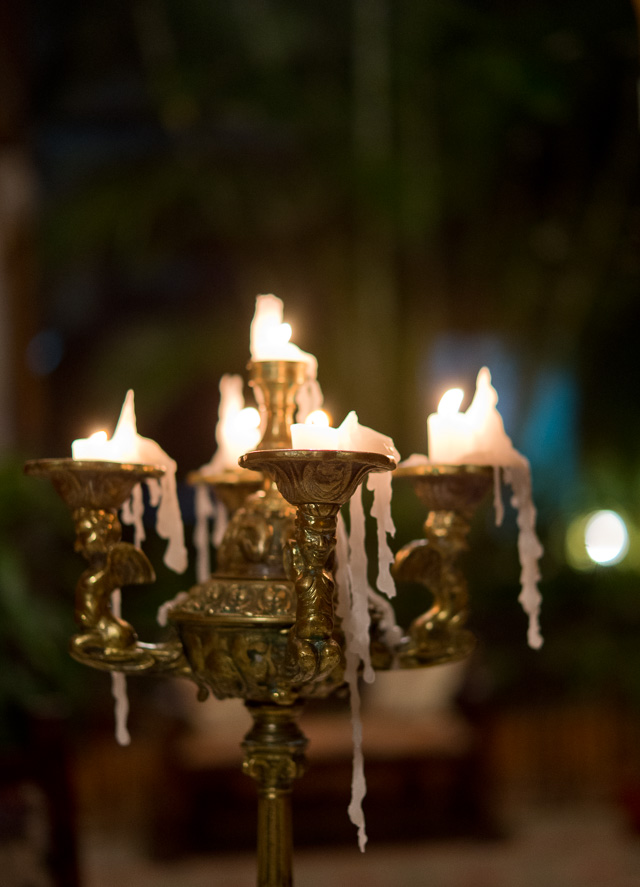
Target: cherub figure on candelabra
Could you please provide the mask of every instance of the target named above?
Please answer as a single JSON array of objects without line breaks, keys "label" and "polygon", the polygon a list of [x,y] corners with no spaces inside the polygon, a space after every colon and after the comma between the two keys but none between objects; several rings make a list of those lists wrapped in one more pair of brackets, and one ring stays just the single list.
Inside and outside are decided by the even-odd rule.
[{"label": "cherub figure on candelabra", "polygon": [[128,658],[137,641],[136,632],[130,624],[116,616],[112,610],[112,594],[124,585],[152,583],[155,579],[154,570],[146,555],[134,545],[121,541],[121,526],[116,514],[110,511],[80,507],[73,514],[76,532],[75,550],[80,552],[89,563],[89,567],[81,574],[76,587],[76,619],[83,632],[74,636],[71,641],[71,653],[83,662],[87,654],[99,651],[107,659],[112,659],[126,650]]},{"label": "cherub figure on candelabra", "polygon": [[291,580],[295,582],[297,601],[296,622],[289,637],[288,670],[293,682],[300,683],[324,679],[337,667],[344,667],[343,656],[340,646],[333,636],[334,625],[333,606],[334,583],[332,577],[332,572],[336,539],[336,522],[340,506],[333,504],[306,503],[298,507],[295,537],[289,541],[285,549],[285,564]]}]

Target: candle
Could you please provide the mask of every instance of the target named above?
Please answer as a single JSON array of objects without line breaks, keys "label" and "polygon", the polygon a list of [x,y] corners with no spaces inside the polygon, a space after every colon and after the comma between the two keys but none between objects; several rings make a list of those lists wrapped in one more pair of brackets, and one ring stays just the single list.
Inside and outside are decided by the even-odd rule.
[{"label": "candle", "polygon": [[290,341],[292,330],[289,324],[283,322],[284,303],[273,294],[257,295],[255,312],[250,329],[250,343],[251,357],[253,361],[279,360],[302,361],[307,365],[306,380],[296,394],[296,403],[298,407],[297,417],[298,423],[303,423],[309,414],[322,406],[323,400],[322,392],[317,380],[317,360],[314,355],[304,352]]},{"label": "candle", "polygon": [[[184,530],[177,496],[176,477],[177,464],[156,442],[137,433],[133,390],[128,390],[116,428],[111,439],[103,432],[86,439],[78,439],[72,443],[72,455],[74,459],[96,459],[100,461],[123,462],[156,465],[165,468],[165,473],[159,482],[153,479],[147,481],[152,505],[158,506],[156,514],[156,529],[159,535],[168,541],[164,561],[174,572],[183,572],[187,566],[188,558],[184,540]],[[142,521],[142,497],[141,488],[138,484],[133,492],[131,501],[124,506],[122,513],[123,520],[134,525],[137,545],[146,538]]]},{"label": "candle", "polygon": [[[369,585],[366,546],[366,521],[363,503],[363,488],[361,484],[349,502],[350,529],[348,535],[341,516],[338,525],[336,557],[337,614],[341,620],[345,634],[345,680],[350,692],[353,745],[352,792],[348,812],[351,822],[357,827],[359,849],[364,851],[367,840],[365,820],[362,804],[366,791],[362,745],[362,723],[360,710],[359,674],[370,684],[375,678],[370,657],[370,610],[382,613],[382,628],[392,646],[400,640],[402,632],[395,622],[395,615],[390,603]],[[393,558],[386,536],[396,533],[391,514],[391,474],[387,472],[370,472],[366,485],[375,492],[371,512],[377,523],[378,567],[377,588],[389,596],[395,595],[395,585],[389,571]],[[341,449],[381,453],[399,461],[399,454],[391,438],[359,423],[357,414],[351,411],[339,428]]]},{"label": "candle", "polygon": [[458,411],[465,393],[458,387],[445,392],[438,405],[437,412],[429,416],[427,421],[428,433],[428,449],[430,460],[435,463],[448,464],[458,464],[473,443],[473,426],[467,415]]},{"label": "candle", "polygon": [[[243,471],[238,466],[238,460],[241,455],[256,448],[261,438],[259,413],[254,407],[245,407],[242,376],[235,374],[223,374],[219,384],[220,398],[215,436],[218,446],[211,460],[198,470],[203,474],[217,474],[229,470]],[[228,523],[227,510],[221,501],[213,502],[208,487],[204,484],[197,484],[195,491],[195,511],[196,517],[193,539],[196,552],[196,576],[199,583],[205,582],[211,575],[210,552],[210,521],[215,521],[212,540],[214,547],[219,547]]]},{"label": "candle", "polygon": [[[465,414],[458,413],[462,398],[459,388],[447,392],[444,415],[440,409],[444,396],[436,414],[428,417],[429,447],[430,462],[449,464],[469,464],[493,466],[495,475],[494,496],[496,524],[500,524],[504,514],[500,485],[501,471],[512,489],[512,504],[517,509],[518,547],[521,568],[521,591],[519,600],[529,618],[528,643],[532,648],[539,648],[543,642],[539,627],[541,596],[537,586],[540,576],[538,562],[544,551],[535,531],[536,511],[532,496],[530,464],[527,459],[515,449],[505,430],[502,418],[497,408],[498,395],[491,383],[491,375],[488,367],[483,367],[478,374],[474,397]],[[418,458],[412,457],[405,464],[417,464]]]},{"label": "candle", "polygon": [[215,436],[218,447],[210,463],[202,468],[201,471],[220,472],[229,469],[238,469],[238,460],[240,456],[256,448],[260,440],[260,416],[258,410],[253,407],[245,407],[243,391],[243,380],[240,375],[224,374],[219,382],[220,399]]},{"label": "candle", "polygon": [[315,450],[337,450],[342,448],[340,442],[340,429],[329,426],[329,417],[323,410],[316,410],[309,414],[304,423],[295,423],[290,426],[292,442],[292,448],[298,450],[304,449]]},{"label": "candle", "polygon": [[[176,478],[177,465],[155,441],[138,435],[133,390],[128,390],[113,437],[109,440],[105,431],[97,432],[86,439],[78,439],[72,442],[72,456],[74,460],[93,460],[113,462],[128,462],[161,466],[166,470],[160,481],[153,479],[147,481],[152,506],[157,506],[156,517],[156,528],[158,535],[169,541],[163,561],[170,569],[180,573],[187,569],[188,557],[184,539],[184,529],[177,495]],[[129,707],[125,675],[115,672],[112,676],[112,693],[115,703],[116,739],[120,745],[129,745],[130,739],[127,724]],[[123,522],[134,525],[134,542],[139,547],[145,538],[143,519],[143,500],[141,484],[134,486],[130,500],[123,505],[121,517]],[[115,590],[110,598],[113,614],[118,618],[121,614],[121,591]]]}]

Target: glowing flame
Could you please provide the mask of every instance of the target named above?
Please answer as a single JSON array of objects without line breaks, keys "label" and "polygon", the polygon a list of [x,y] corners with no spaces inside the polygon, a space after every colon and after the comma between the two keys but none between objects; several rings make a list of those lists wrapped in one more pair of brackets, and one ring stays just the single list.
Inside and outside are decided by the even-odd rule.
[{"label": "glowing flame", "polygon": [[239,411],[234,420],[238,428],[249,430],[254,430],[259,428],[260,424],[260,415],[258,410],[253,407],[246,407]]},{"label": "glowing flame", "polygon": [[452,416],[458,413],[464,396],[463,390],[459,388],[455,388],[447,391],[442,397],[437,408],[437,412],[441,415]]},{"label": "glowing flame", "polygon": [[330,419],[327,413],[322,410],[315,410],[308,415],[305,421],[305,424],[326,427],[330,427]]}]

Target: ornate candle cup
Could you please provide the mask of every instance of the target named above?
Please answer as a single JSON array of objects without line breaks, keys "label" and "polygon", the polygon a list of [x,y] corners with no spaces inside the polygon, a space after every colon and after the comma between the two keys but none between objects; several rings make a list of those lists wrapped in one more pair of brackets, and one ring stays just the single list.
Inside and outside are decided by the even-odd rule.
[{"label": "ornate candle cup", "polygon": [[154,670],[182,671],[185,667],[180,646],[176,643],[146,645],[139,642],[133,626],[114,615],[111,608],[111,594],[125,585],[150,583],[155,581],[155,573],[145,554],[134,545],[121,541],[121,526],[117,513],[138,482],[163,476],[165,469],[155,466],[62,458],[26,462],[25,472],[32,476],[49,478],[57,492],[71,511],[76,531],[75,549],[83,555],[89,564],[77,583],[75,601],[75,619],[82,631],[71,638],[70,654],[79,661],[98,669],[131,672]]},{"label": "ornate candle cup", "polygon": [[308,369],[305,361],[276,360],[261,361],[249,362],[250,379],[249,384],[252,388],[262,416],[265,432],[257,450],[268,450],[291,447],[290,427],[294,420],[296,394],[306,381]]},{"label": "ornate candle cup", "polygon": [[204,484],[213,488],[217,497],[222,501],[230,517],[243,505],[249,496],[261,489],[264,485],[264,477],[258,472],[246,471],[238,467],[237,469],[228,469],[210,475],[202,470],[188,473],[187,482],[192,485]]},{"label": "ornate candle cup", "polygon": [[289,574],[295,583],[297,602],[296,620],[289,636],[287,671],[293,686],[321,682],[335,671],[343,669],[343,650],[334,636],[334,583],[332,574],[338,514],[341,506],[349,500],[368,472],[394,469],[395,463],[389,457],[379,454],[323,450],[274,450],[252,452],[240,458],[240,465],[262,471],[274,480],[285,499],[297,508],[295,535],[288,543],[285,553]]},{"label": "ornate candle cup", "polygon": [[395,580],[421,583],[433,594],[433,606],[410,625],[408,639],[399,652],[399,663],[403,668],[419,667],[460,660],[466,657],[475,646],[475,637],[464,626],[468,613],[468,591],[465,577],[456,564],[457,556],[468,547],[466,539],[474,512],[491,487],[493,468],[469,465],[420,465],[398,467],[395,477],[409,478],[419,499],[430,510],[424,525],[426,540],[417,540],[405,546],[397,553],[392,570]]}]

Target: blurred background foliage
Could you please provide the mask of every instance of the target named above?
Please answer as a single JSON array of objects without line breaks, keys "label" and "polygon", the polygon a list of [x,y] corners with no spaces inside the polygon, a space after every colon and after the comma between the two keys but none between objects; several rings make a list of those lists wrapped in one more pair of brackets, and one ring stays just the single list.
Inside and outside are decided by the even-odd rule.
[{"label": "blurred background foliage", "polygon": [[[425,419],[446,386],[462,383],[470,395],[479,366],[490,365],[508,433],[531,460],[543,542],[545,648],[538,654],[524,649],[525,625],[517,604],[518,569],[514,515],[497,531],[490,508],[478,519],[468,560],[476,624],[500,699],[531,693],[640,695],[637,638],[640,624],[638,572],[630,566],[579,574],[566,563],[563,538],[573,515],[593,507],[620,507],[640,524],[640,413],[635,409],[640,227],[637,156],[637,32],[631,4],[541,0],[329,0],[309,5],[290,0],[111,0],[34,1],[15,15],[13,33],[23,41],[15,69],[22,87],[22,111],[11,137],[27,158],[36,183],[35,234],[28,260],[36,272],[28,300],[13,307],[28,334],[13,358],[18,435],[2,473],[1,604],[21,659],[52,684],[62,681],[59,634],[77,573],[56,545],[69,548],[71,533],[36,482],[16,480],[17,457],[66,455],[71,440],[101,425],[113,427],[127,387],[136,389],[139,432],[156,439],[179,462],[180,477],[212,457],[220,375],[245,370],[255,294],[273,291],[283,298],[296,343],[317,356],[328,408],[337,421],[354,408],[363,422],[392,435],[404,456],[426,448]],[[420,536],[423,516],[415,499],[396,491],[397,546]],[[36,418],[20,426],[25,390],[38,392]],[[28,691],[28,678],[4,674],[5,693]],[[192,521],[190,490],[182,489],[186,520]]]}]

